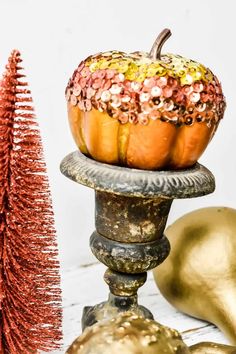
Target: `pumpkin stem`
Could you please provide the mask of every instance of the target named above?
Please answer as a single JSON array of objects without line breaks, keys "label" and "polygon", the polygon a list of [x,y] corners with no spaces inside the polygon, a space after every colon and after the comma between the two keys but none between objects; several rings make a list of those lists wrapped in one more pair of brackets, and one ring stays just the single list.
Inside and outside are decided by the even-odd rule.
[{"label": "pumpkin stem", "polygon": [[161,59],[161,50],[163,45],[166,41],[171,35],[172,34],[170,30],[171,29],[164,29],[158,36],[153,45],[151,50],[148,56],[154,60]]}]

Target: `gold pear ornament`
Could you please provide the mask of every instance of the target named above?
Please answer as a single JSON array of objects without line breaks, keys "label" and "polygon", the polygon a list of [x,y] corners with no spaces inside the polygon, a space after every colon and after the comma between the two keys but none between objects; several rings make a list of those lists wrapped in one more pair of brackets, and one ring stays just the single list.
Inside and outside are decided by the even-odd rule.
[{"label": "gold pear ornament", "polygon": [[123,313],[117,317],[107,321],[102,321],[86,329],[81,336],[74,341],[65,354],[139,354],[188,354],[192,353],[184,343],[179,333],[175,330],[167,328],[152,320],[137,316],[131,313]]},{"label": "gold pear ornament", "polygon": [[[171,251],[169,256],[159,267],[154,270],[154,274],[156,282],[161,292],[168,301],[179,310],[197,318],[211,322],[217,326],[233,344],[236,344],[236,210],[224,207],[211,207],[197,210],[185,215],[179,219],[166,230],[166,235],[171,243]],[[208,353],[209,351],[199,351],[199,353]]]},{"label": "gold pear ornament", "polygon": [[207,342],[203,342],[194,345],[190,347],[190,350],[192,354],[236,354],[236,347],[232,346],[224,345],[216,343]]}]

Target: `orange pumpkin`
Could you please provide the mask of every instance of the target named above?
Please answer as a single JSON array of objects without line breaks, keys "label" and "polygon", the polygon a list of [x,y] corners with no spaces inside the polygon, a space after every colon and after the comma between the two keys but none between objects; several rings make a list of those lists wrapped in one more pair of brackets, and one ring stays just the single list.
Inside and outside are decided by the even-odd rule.
[{"label": "orange pumpkin", "polygon": [[176,169],[185,168],[193,165],[203,153],[214,134],[220,120],[223,116],[225,105],[220,83],[210,70],[198,63],[172,54],[160,56],[160,49],[163,43],[170,34],[169,30],[164,30],[158,38],[149,54],[137,52],[130,54],[115,51],[102,53],[91,56],[81,63],[74,73],[67,86],[66,95],[68,102],[68,113],[71,130],[76,143],[81,152],[99,161],[107,163],[152,170],[171,168]]}]

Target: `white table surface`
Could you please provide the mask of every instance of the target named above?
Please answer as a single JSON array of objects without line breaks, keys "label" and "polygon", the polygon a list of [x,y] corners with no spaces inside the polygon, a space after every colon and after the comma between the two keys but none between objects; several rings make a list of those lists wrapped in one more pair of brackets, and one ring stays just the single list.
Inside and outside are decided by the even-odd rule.
[{"label": "white table surface", "polygon": [[[102,264],[96,263],[87,264],[65,270],[62,275],[63,299],[63,309],[64,307],[63,322],[64,338],[62,351],[54,351],[55,354],[64,353],[66,349],[81,332],[81,318],[84,305],[93,305],[103,301],[107,298],[108,292],[108,288],[103,279],[103,275],[106,268]],[[175,328],[181,332],[185,342],[189,345],[202,341],[211,341],[228,344],[228,342],[222,333],[212,325],[202,321],[197,320],[182,314],[173,308],[163,297],[159,292],[152,277],[152,273],[150,271],[148,279],[144,286],[139,289],[139,303],[145,306],[151,310],[156,320],[165,325]]]}]

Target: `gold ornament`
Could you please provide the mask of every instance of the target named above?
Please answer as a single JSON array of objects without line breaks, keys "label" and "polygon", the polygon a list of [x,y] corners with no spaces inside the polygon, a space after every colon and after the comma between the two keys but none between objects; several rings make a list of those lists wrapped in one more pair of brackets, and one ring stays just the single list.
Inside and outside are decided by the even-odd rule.
[{"label": "gold ornament", "polygon": [[204,342],[200,343],[199,343],[192,346],[190,348],[192,354],[236,354],[236,347],[232,346],[224,345],[216,343]]},{"label": "gold ornament", "polygon": [[130,313],[124,313],[109,321],[104,321],[87,328],[80,337],[75,340],[67,351],[66,354],[139,354],[191,354],[188,348],[184,343],[179,333],[175,330],[163,326],[152,320],[142,318]]},{"label": "gold ornament", "polygon": [[171,304],[180,310],[190,315],[213,323],[222,330],[232,343],[236,344],[236,234],[236,210],[230,208],[218,207],[212,207],[194,211],[180,218],[166,230],[166,235],[170,241],[171,247],[170,256],[159,267],[154,270],[154,274],[156,282],[161,292]]}]

